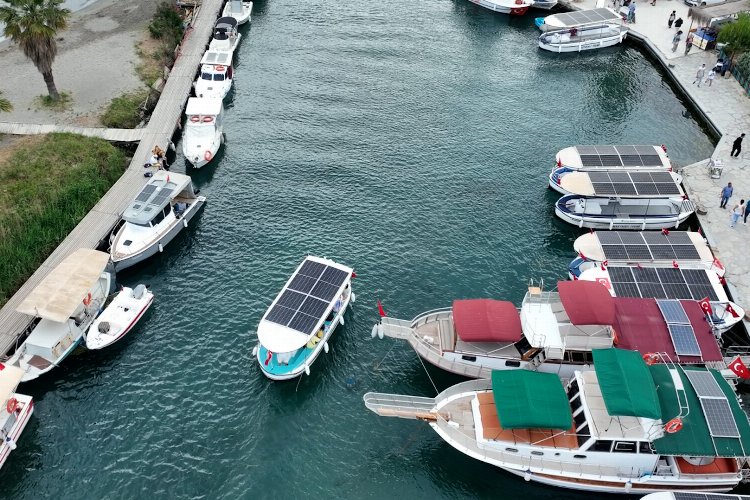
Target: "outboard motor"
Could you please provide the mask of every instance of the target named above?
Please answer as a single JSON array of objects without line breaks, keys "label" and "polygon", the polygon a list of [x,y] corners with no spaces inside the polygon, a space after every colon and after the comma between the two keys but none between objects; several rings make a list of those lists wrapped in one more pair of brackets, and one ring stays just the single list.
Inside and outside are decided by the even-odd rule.
[{"label": "outboard motor", "polygon": [[133,297],[136,299],[141,299],[144,295],[146,290],[146,286],[143,284],[138,284],[133,290]]}]

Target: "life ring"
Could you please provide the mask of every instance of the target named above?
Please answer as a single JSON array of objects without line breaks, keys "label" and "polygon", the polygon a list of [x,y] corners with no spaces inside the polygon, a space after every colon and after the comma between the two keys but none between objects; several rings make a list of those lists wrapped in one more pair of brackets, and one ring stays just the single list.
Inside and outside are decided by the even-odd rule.
[{"label": "life ring", "polygon": [[207,150],[204,154],[204,158],[206,161],[210,161],[212,158],[212,154],[211,152]]},{"label": "life ring", "polygon": [[204,123],[208,123],[213,122],[214,118],[211,116],[204,116],[202,120]]},{"label": "life ring", "polygon": [[190,119],[191,122],[196,123],[200,121],[200,117],[196,115],[192,115]]},{"label": "life ring", "polygon": [[217,72],[222,72],[226,69],[225,66],[221,65],[217,65],[215,68]]},{"label": "life ring", "polygon": [[11,414],[15,412],[18,408],[19,406],[18,401],[16,398],[12,397],[7,401],[6,407],[7,413]]},{"label": "life ring", "polygon": [[658,354],[654,353],[646,353],[643,355],[643,359],[646,364],[650,366],[651,365],[655,364],[659,357]]},{"label": "life ring", "polygon": [[91,304],[92,300],[92,294],[89,292],[85,298],[83,299],[83,303],[85,306],[89,306]]},{"label": "life ring", "polygon": [[666,433],[673,434],[679,432],[683,428],[683,424],[682,420],[678,417],[672,419],[666,424],[665,429]]}]

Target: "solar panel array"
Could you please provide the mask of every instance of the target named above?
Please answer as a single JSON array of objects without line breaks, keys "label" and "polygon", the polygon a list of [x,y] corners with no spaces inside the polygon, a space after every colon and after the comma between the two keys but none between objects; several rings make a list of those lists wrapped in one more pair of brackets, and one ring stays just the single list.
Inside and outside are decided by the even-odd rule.
[{"label": "solar panel array", "polygon": [[677,500],[747,500],[747,498],[739,495],[718,494],[708,493],[684,492],[673,492],[674,499]]},{"label": "solar panel array", "polygon": [[655,260],[678,260],[687,261],[691,260],[700,261],[700,255],[689,235],[685,232],[671,232],[667,235],[660,232],[635,232],[609,231],[596,233],[603,251],[606,260],[628,260],[632,261]]},{"label": "solar panel array", "polygon": [[663,171],[655,172],[630,172],[603,171],[599,172],[587,172],[596,195],[605,196],[611,195],[626,196],[651,196],[656,197],[660,196],[664,197],[682,195],[681,191],[670,172]]},{"label": "solar panel array", "polygon": [[607,271],[616,296],[621,297],[636,297],[662,299],[700,300],[708,296],[710,301],[718,301],[719,299],[705,269],[661,268],[644,268],[621,266],[608,266]]},{"label": "solar panel array", "polygon": [[306,260],[283,291],[275,304],[265,317],[266,320],[292,329],[307,335],[312,334],[317,324],[323,317],[328,307],[337,294],[341,286],[347,279],[349,274],[343,270],[310,260]]},{"label": "solar panel array", "polygon": [[690,321],[681,304],[678,300],[656,300],[657,304],[667,325],[676,353],[678,356],[701,356],[702,353]]},{"label": "solar panel array", "polygon": [[605,8],[597,8],[599,9],[586,10],[560,14],[556,14],[555,17],[566,26],[574,26],[589,23],[603,22],[620,21],[621,19],[617,14]]},{"label": "solar panel array", "polygon": [[153,184],[146,184],[144,187],[134,200],[140,202],[144,202],[148,201],[151,196],[157,188],[157,186]]},{"label": "solar panel array", "polygon": [[685,373],[699,398],[702,409],[708,425],[711,436],[716,437],[740,438],[740,434],[738,429],[730,406],[726,396],[711,373],[707,371],[702,371],[684,370]]},{"label": "solar panel array", "polygon": [[661,157],[653,145],[635,145],[603,146],[577,146],[576,149],[581,159],[582,167],[644,167],[648,166],[655,167],[664,167]]}]

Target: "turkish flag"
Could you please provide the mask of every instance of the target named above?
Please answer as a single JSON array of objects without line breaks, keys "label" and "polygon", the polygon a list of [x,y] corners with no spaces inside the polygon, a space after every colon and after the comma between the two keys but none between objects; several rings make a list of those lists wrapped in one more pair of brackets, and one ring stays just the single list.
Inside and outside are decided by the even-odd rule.
[{"label": "turkish flag", "polygon": [[750,372],[739,356],[728,365],[729,369],[733,371],[737,376],[743,379],[750,379]]},{"label": "turkish flag", "polygon": [[5,369],[5,365],[1,363],[0,364],[0,371]]},{"label": "turkish flag", "polygon": [[704,313],[708,315],[712,315],[713,312],[710,303],[710,299],[709,297],[705,297],[699,301],[699,304]]},{"label": "turkish flag", "polygon": [[732,304],[727,303],[725,307],[726,311],[728,312],[735,318],[739,317],[739,314],[735,311],[731,305]]},{"label": "turkish flag", "polygon": [[352,271],[351,276],[352,279],[357,277],[357,276],[356,272]]},{"label": "turkish flag", "polygon": [[674,268],[679,268],[679,266],[677,262],[675,261],[677,260],[673,260],[672,264]]},{"label": "turkish flag", "polygon": [[380,299],[378,299],[377,302],[378,310],[380,317],[386,317],[386,314],[381,303]]},{"label": "turkish flag", "polygon": [[668,235],[669,234],[669,230],[665,228],[661,230],[664,235]]},{"label": "turkish flag", "polygon": [[608,265],[608,260],[606,260],[602,262],[601,267],[602,270],[606,270],[606,269]]}]

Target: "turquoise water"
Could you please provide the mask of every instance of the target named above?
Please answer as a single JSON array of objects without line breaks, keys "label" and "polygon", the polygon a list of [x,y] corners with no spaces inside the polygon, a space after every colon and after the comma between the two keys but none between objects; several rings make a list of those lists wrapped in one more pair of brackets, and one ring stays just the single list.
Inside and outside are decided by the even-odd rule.
[{"label": "turquoise water", "polygon": [[[529,278],[544,278],[548,284],[564,277],[578,231],[555,219],[546,180],[556,150],[578,143],[665,143],[679,164],[708,158],[713,145],[696,122],[682,116],[685,106],[644,56],[630,46],[564,58],[541,52],[535,44],[534,12],[517,20],[485,11],[464,0],[392,2],[259,0],[238,56],[236,90],[227,110],[227,148],[211,166],[190,173],[208,200],[204,212],[162,255],[118,277],[126,284],[150,283],[156,296],[152,309],[131,336],[107,351],[77,354],[43,379],[21,388],[37,399],[36,414],[0,475],[4,496],[16,498],[400,498],[588,498],[580,493],[557,491],[527,483],[450,449],[425,423],[378,418],[364,408],[360,396],[371,390],[433,396],[434,388],[414,353],[401,344],[369,338],[379,297],[390,316],[409,318],[424,310],[449,305],[454,298],[495,297],[520,301]],[[356,269],[356,304],[308,376],[285,384],[265,380],[251,355],[256,324],[287,278],[307,252],[333,258]],[[429,370],[440,389],[461,379]]]}]

